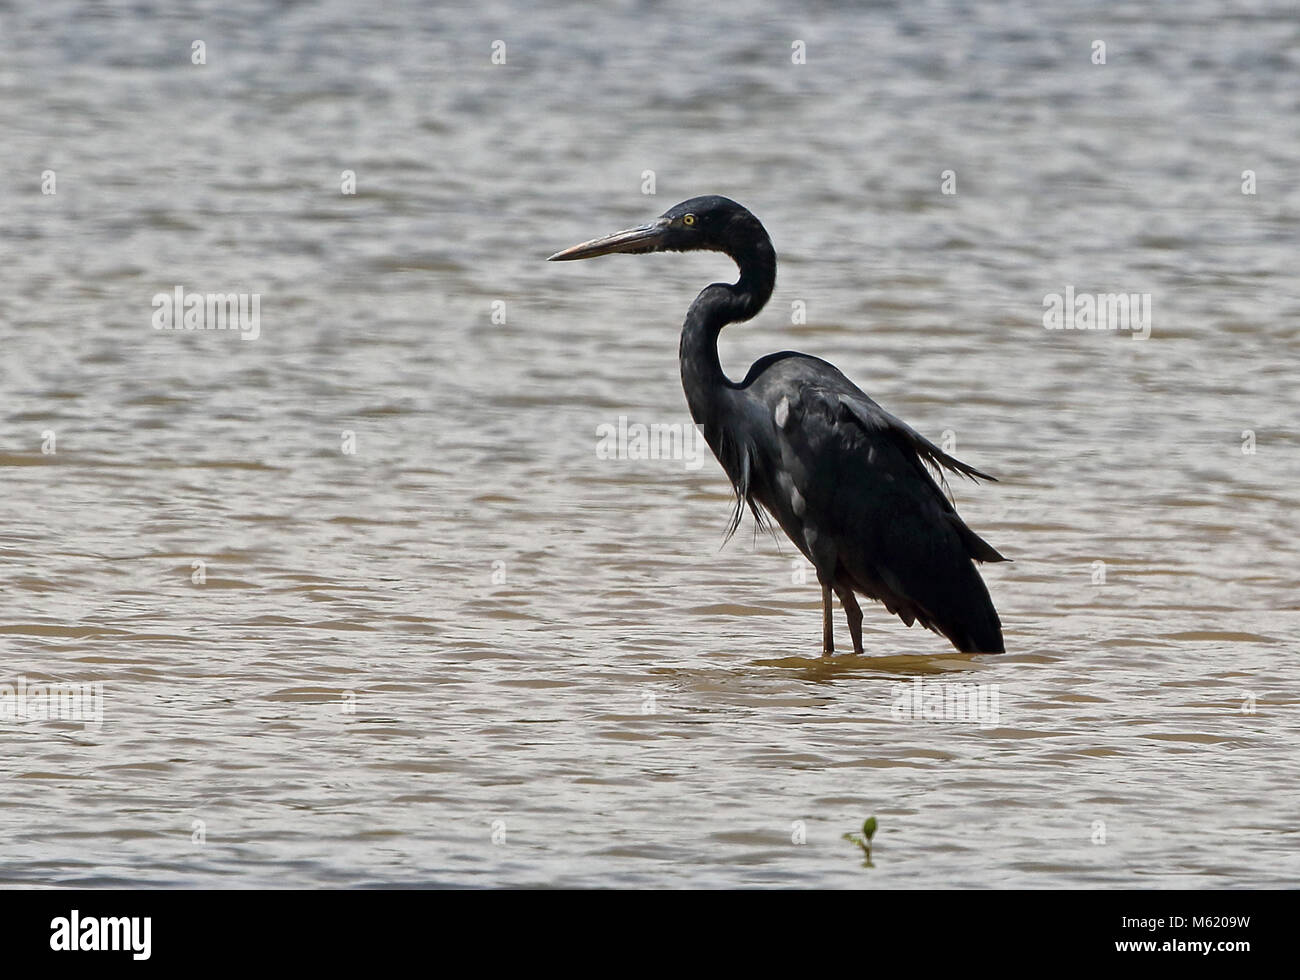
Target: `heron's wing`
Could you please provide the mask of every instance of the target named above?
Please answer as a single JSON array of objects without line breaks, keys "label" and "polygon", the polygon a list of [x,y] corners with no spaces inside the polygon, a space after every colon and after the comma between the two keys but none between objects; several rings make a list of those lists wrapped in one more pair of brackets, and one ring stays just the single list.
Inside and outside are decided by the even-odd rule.
[{"label": "heron's wing", "polygon": [[981,479],[997,482],[995,478],[947,454],[904,422],[886,411],[865,394],[826,391],[826,397],[835,397],[867,431],[885,434],[909,448],[913,453],[939,469],[946,469],[974,480]]},{"label": "heron's wing", "polygon": [[[919,478],[939,500],[942,509],[965,544],[971,557],[984,561],[1005,561],[1005,557],[966,526],[941,485],[943,470],[949,470],[974,480],[981,479],[997,482],[995,478],[949,455],[895,416],[887,412],[865,394],[814,388],[806,394],[823,400],[829,405],[838,405],[841,421],[856,423],[870,439],[886,439],[895,445],[910,464]],[[928,462],[939,476],[938,482],[923,464]]]},{"label": "heron's wing", "polygon": [[[775,453],[780,462],[775,485],[787,478],[812,510],[843,524],[881,527],[881,545],[894,538],[901,526],[915,519],[952,527],[970,556],[982,561],[1006,560],[964,524],[927,463],[941,479],[944,469],[979,480],[994,478],[952,457],[873,401],[830,364],[817,358],[782,352],[752,374],[750,391],[758,405],[765,406],[775,427]],[[904,534],[895,542],[900,550],[910,546]]]},{"label": "heron's wing", "polygon": [[778,398],[794,396],[791,405],[798,404],[808,415],[822,415],[854,421],[866,434],[892,441],[907,453],[934,466],[937,471],[947,470],[971,478],[997,482],[995,478],[949,455],[900,419],[886,411],[831,364],[819,358],[784,350],[756,361],[740,388],[749,389],[761,400],[775,404]]}]

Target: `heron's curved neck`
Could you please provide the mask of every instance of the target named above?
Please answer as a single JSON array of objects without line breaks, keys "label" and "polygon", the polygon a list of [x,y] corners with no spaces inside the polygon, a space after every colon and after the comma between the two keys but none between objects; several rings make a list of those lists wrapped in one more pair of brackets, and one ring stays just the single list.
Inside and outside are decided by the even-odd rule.
[{"label": "heron's curved neck", "polygon": [[683,327],[679,351],[683,385],[695,421],[701,424],[718,392],[735,386],[722,371],[717,350],[717,340],[722,328],[731,323],[745,321],[755,316],[768,301],[774,286],[776,271],[776,256],[770,240],[760,227],[759,235],[741,249],[727,250],[740,268],[740,279],[734,284],[713,283],[700,293],[689,309]]}]

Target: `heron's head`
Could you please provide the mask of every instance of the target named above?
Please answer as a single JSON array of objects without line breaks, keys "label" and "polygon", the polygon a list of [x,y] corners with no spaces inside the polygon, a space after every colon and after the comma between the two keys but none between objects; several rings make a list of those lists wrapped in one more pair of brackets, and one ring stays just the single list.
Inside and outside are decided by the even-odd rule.
[{"label": "heron's head", "polygon": [[715,250],[735,256],[759,240],[767,243],[767,235],[758,221],[744,206],[724,197],[713,195],[693,198],[674,206],[650,223],[621,231],[573,246],[550,256],[549,261],[564,261],[590,258],[613,253],[639,254],[662,251]]}]

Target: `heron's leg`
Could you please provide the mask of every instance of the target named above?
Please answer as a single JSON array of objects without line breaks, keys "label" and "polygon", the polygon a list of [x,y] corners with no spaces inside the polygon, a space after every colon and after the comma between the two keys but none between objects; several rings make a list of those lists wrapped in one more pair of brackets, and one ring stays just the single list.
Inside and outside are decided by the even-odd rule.
[{"label": "heron's leg", "polygon": [[834,654],[833,626],[833,615],[831,595],[831,586],[822,579],[823,629],[823,656],[830,656]]},{"label": "heron's leg", "polygon": [[853,644],[855,654],[861,655],[864,651],[861,636],[861,624],[864,617],[851,587],[846,586],[841,590],[837,590],[848,624]]}]

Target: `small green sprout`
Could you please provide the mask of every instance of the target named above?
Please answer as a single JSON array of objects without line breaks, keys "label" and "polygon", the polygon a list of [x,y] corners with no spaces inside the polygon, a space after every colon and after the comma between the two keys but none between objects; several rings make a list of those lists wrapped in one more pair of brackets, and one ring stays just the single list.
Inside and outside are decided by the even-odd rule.
[{"label": "small green sprout", "polygon": [[864,822],[862,828],[862,834],[848,833],[843,834],[843,839],[850,841],[860,847],[864,854],[863,867],[874,867],[871,858],[872,839],[878,828],[878,822],[876,816],[870,816]]}]

